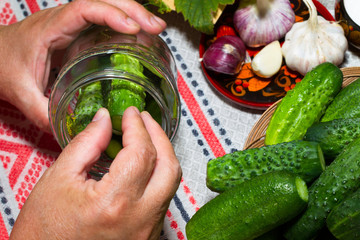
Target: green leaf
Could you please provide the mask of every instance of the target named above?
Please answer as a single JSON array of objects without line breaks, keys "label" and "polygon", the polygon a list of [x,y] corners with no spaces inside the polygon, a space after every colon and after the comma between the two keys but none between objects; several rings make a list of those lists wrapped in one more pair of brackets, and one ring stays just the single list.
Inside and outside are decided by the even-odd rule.
[{"label": "green leaf", "polygon": [[214,11],[215,13],[219,7],[222,5],[234,4],[235,0],[175,0],[176,11],[183,14],[184,18],[188,21],[190,25],[199,31],[208,34],[212,34],[214,30],[214,25],[212,20]]}]

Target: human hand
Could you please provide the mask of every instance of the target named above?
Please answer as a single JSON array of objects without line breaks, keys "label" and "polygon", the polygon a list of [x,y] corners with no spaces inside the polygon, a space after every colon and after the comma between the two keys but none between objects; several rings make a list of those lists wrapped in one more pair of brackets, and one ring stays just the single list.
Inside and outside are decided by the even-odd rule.
[{"label": "human hand", "polygon": [[108,173],[98,182],[92,179],[87,179],[87,171],[105,149],[111,137],[111,122],[107,110],[103,109],[96,114],[93,122],[89,124],[87,128],[76,136],[63,151],[57,160],[43,175],[34,188],[24,205],[16,221],[10,237],[11,240],[18,239],[64,239],[91,240],[122,239],[127,240],[158,239],[162,228],[163,219],[172,198],[179,184],[181,176],[181,168],[168,138],[159,125],[145,112],[140,114],[136,108],[130,107],[125,112],[123,118],[123,148],[114,160]]},{"label": "human hand", "polygon": [[7,26],[0,26],[0,99],[7,101],[17,107],[30,120],[42,130],[50,131],[48,115],[48,98],[43,95],[47,88],[51,62],[56,50],[64,49],[84,30],[92,24],[106,25],[119,32],[131,34],[135,34],[141,29],[152,34],[158,34],[166,27],[166,23],[149,12],[140,4],[132,0],[75,0],[75,1],[61,6],[44,10],[37,12],[20,22]]}]

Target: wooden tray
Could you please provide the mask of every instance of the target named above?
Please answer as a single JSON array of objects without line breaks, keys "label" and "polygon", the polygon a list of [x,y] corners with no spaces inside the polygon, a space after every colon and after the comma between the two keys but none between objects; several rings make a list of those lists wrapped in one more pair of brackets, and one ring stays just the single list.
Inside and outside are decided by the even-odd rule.
[{"label": "wooden tray", "polygon": [[[260,147],[264,146],[264,142],[266,130],[268,125],[275,110],[277,106],[277,104],[282,100],[278,100],[266,110],[254,125],[249,134],[246,140],[244,145],[244,149]],[[348,85],[359,78],[360,78],[360,67],[349,67],[345,68],[340,68],[343,73],[343,83],[342,87],[344,87]]]}]

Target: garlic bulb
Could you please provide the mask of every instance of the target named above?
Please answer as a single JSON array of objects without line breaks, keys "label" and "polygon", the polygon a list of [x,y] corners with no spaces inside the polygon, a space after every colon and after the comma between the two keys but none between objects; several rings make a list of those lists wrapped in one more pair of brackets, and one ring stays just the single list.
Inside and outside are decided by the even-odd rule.
[{"label": "garlic bulb", "polygon": [[295,14],[290,4],[289,0],[257,0],[255,5],[251,5],[247,7],[238,9],[235,13],[233,21],[236,30],[241,38],[248,47],[255,47],[262,46],[284,37],[286,33],[290,30],[295,21]]},{"label": "garlic bulb", "polygon": [[291,69],[298,72],[303,75],[304,75],[314,67],[324,62],[330,62],[337,66],[341,64],[348,46],[347,40],[344,34],[343,28],[337,22],[329,22],[322,17],[317,15],[317,11],[315,6],[311,0],[303,0],[308,8],[309,10],[309,19],[305,21],[295,23],[290,31],[286,34],[284,43],[282,47],[282,52],[287,66]]}]

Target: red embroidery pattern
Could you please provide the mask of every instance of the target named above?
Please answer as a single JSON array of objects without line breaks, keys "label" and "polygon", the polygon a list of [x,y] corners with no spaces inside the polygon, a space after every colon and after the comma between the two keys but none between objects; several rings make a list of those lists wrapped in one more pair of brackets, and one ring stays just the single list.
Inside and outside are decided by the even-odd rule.
[{"label": "red embroidery pattern", "polygon": [[16,22],[16,18],[14,14],[12,9],[11,8],[10,3],[6,2],[3,4],[0,3],[0,25],[8,25],[12,23]]},{"label": "red embroidery pattern", "polygon": [[19,187],[15,196],[15,198],[18,203],[19,210],[20,209],[21,209],[26,200],[34,186],[37,182],[44,171],[51,166],[54,161],[55,161],[56,157],[48,154],[37,151],[36,155],[37,156],[32,159],[30,166],[29,164],[30,167],[27,171],[26,175],[23,177],[22,181],[19,185]]},{"label": "red embroidery pattern", "polygon": [[170,227],[174,230],[175,230],[177,236],[179,240],[185,240],[185,236],[184,235],[178,226],[177,222],[175,221],[174,217],[169,209],[166,214],[167,217],[170,223]]}]

